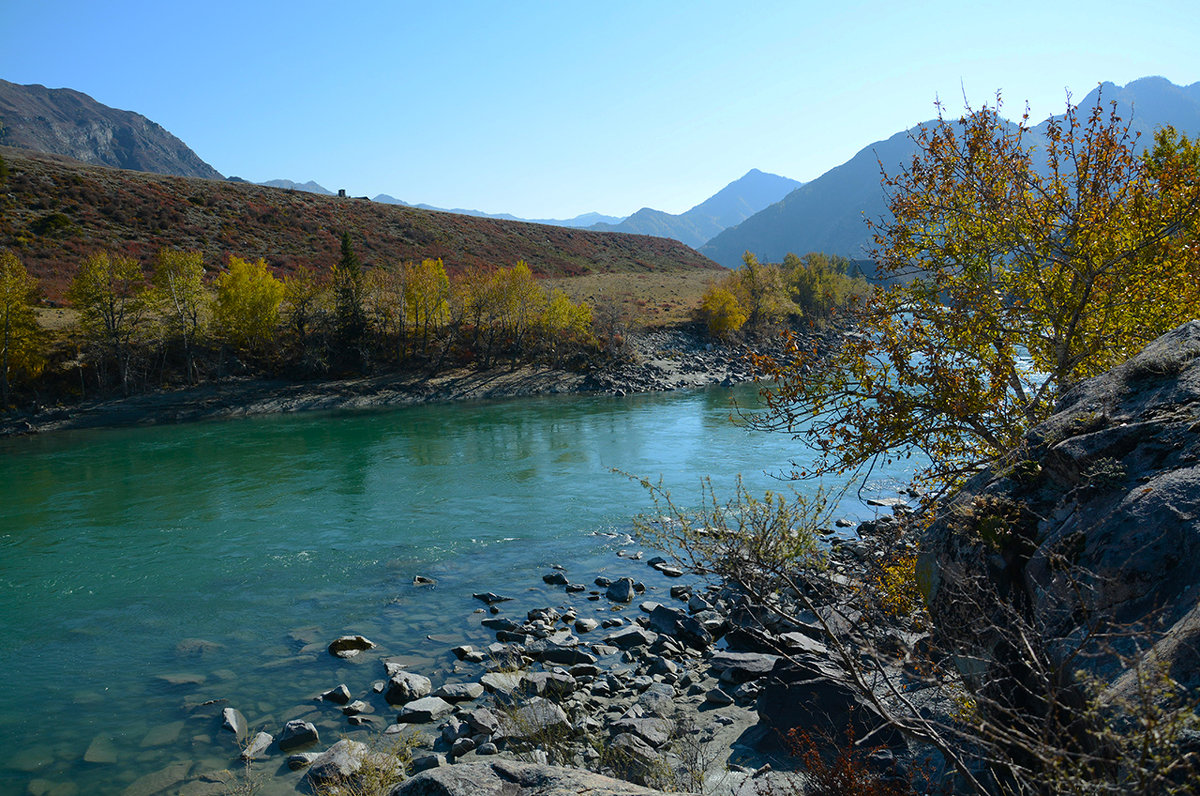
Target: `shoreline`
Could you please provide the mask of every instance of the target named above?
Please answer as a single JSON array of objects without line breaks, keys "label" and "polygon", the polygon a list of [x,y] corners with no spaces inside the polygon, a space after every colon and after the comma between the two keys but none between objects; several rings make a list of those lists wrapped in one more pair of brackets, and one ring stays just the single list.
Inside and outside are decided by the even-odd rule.
[{"label": "shoreline", "polygon": [[[379,408],[556,394],[620,395],[743,383],[755,379],[747,358],[752,349],[744,345],[719,345],[686,328],[640,332],[629,336],[629,353],[585,374],[539,365],[493,368],[485,371],[463,368],[426,376],[418,372],[397,372],[344,379],[313,381],[292,381],[280,379],[241,379],[207,383],[192,387],[157,391],[123,398],[98,399],[67,407],[56,407],[0,419],[0,437],[38,434],[63,430],[128,427],[308,411]],[[828,338],[830,333],[810,333],[816,338]]]}]

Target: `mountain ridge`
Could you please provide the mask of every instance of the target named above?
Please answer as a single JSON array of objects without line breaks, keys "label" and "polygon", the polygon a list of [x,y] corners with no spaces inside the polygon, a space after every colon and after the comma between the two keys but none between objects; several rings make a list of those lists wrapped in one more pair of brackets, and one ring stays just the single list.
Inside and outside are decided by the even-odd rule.
[{"label": "mountain ridge", "polygon": [[22,85],[0,79],[0,144],[70,157],[83,162],[154,173],[210,179],[223,179],[222,175],[204,161],[181,140],[148,118],[135,112],[112,108],[79,91],[66,88],[51,89],[39,84]]}]

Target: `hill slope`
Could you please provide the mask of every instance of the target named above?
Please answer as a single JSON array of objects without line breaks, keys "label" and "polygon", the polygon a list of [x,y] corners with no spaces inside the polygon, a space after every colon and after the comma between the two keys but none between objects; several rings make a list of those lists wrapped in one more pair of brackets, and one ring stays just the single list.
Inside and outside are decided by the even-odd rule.
[{"label": "hill slope", "polygon": [[[800,254],[817,251],[859,259],[866,257],[870,241],[863,217],[878,218],[886,210],[880,184],[880,165],[893,174],[916,152],[910,138],[911,131],[905,131],[866,147],[849,160],[788,195],[784,199],[713,238],[699,250],[726,267],[736,267],[747,249],[766,260],[779,261],[788,252]],[[1121,88],[1107,82],[1088,94],[1079,104],[1084,109],[1116,100],[1120,117],[1130,120],[1133,131],[1142,133],[1141,143],[1149,142],[1153,129],[1169,123],[1191,136],[1200,135],[1200,82],[1181,88],[1158,76],[1136,80]],[[1034,132],[1045,130],[1045,121]]]},{"label": "hill slope", "polygon": [[681,214],[675,215],[644,207],[620,223],[592,225],[589,229],[647,234],[676,239],[690,246],[699,246],[729,227],[739,223],[784,197],[803,184],[798,181],[753,169],[744,176],[730,183],[710,198]]},{"label": "hill slope", "polygon": [[613,271],[660,271],[718,268],[714,263],[676,241],[645,236],[605,233],[444,213],[249,184],[158,175],[82,164],[62,157],[0,147],[11,173],[0,193],[0,247],[12,247],[53,298],[61,295],[83,256],[101,247],[125,251],[147,264],[161,246],[201,250],[209,270],[222,266],[230,253],[250,259],[262,257],[281,274],[300,267],[327,268],[339,259],[340,233],[350,231],[361,259],[370,264],[442,257],[448,268],[512,265],[521,258],[538,274],[556,276]]},{"label": "hill slope", "polygon": [[178,138],[142,115],[109,107],[80,92],[69,89],[49,89],[40,85],[22,85],[0,80],[0,144],[53,154],[65,155],[83,162],[147,172],[222,180],[222,175],[202,160]]}]

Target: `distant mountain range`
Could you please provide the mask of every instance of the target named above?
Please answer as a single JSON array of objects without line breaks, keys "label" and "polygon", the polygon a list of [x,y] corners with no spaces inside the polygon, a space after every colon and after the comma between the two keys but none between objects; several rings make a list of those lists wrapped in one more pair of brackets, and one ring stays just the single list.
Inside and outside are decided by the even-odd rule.
[{"label": "distant mountain range", "polygon": [[114,109],[96,101],[86,94],[69,89],[49,89],[41,85],[21,85],[0,79],[0,144],[70,157],[83,162],[146,172],[222,180],[222,175],[202,160],[183,142],[157,124],[134,112]]},{"label": "distant mountain range", "polygon": [[716,194],[682,214],[674,215],[649,208],[643,208],[621,222],[597,224],[589,228],[596,230],[626,232],[672,238],[694,247],[698,247],[725,229],[741,222],[783,198],[803,184],[791,179],[753,169],[744,176],[730,183]]},{"label": "distant mountain range", "polygon": [[507,213],[493,214],[477,210],[457,208],[451,209],[437,207],[426,204],[413,204],[386,194],[379,194],[372,200],[378,202],[441,212],[447,212],[482,218],[490,218],[503,220],[518,221],[574,228],[586,228],[601,222],[618,222],[623,220],[619,217],[609,216],[594,212],[585,213],[570,219],[533,219],[518,217]]},{"label": "distant mountain range", "polygon": [[[799,254],[816,251],[859,259],[867,257],[871,241],[864,219],[881,217],[886,209],[880,182],[880,166],[894,174],[916,153],[911,136],[921,125],[865,147],[850,160],[789,194],[779,202],[716,235],[698,250],[723,265],[736,268],[746,250],[768,261],[779,261],[788,252]],[[1078,103],[1082,108],[1094,108],[1097,102],[1117,101],[1119,116],[1131,120],[1131,129],[1142,134],[1141,144],[1151,141],[1153,129],[1169,124],[1193,137],[1200,135],[1200,82],[1182,88],[1160,77],[1147,77],[1121,87],[1105,82]],[[1048,120],[1034,129],[1043,132]]]}]

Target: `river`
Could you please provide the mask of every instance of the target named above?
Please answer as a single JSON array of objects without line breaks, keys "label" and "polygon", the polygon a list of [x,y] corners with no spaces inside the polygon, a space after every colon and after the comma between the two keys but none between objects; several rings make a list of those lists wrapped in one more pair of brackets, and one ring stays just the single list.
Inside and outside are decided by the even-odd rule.
[{"label": "river", "polygon": [[[313,695],[344,681],[357,696],[382,676],[381,655],[397,656],[438,683],[475,676],[447,652],[453,644],[494,641],[480,626],[474,591],[514,595],[513,611],[571,602],[584,611],[600,606],[540,582],[553,563],[565,566],[572,581],[590,584],[598,574],[644,579],[652,595],[670,585],[646,565],[616,554],[640,549],[628,536],[633,515],[652,508],[645,490],[613,469],[665,481],[681,504],[695,501],[701,476],[728,492],[739,472],[753,491],[788,488],[772,477],[801,451],[786,435],[755,433],[731,420],[731,399],[752,406],[752,387],[627,396],[555,397],[424,406],[392,410],[272,416],[171,426],[68,432],[0,441],[0,670],[5,673],[0,713],[0,793],[119,793],[152,772],[202,772],[231,766],[237,749],[203,702],[220,698],[244,712],[252,728],[276,732],[287,718],[314,718],[328,743],[354,730],[339,713],[314,705]],[[359,632],[381,645],[358,662],[338,661],[323,650],[331,639]],[[861,519],[873,511],[856,502],[841,506],[841,516]],[[387,723],[391,712],[378,699],[377,728]],[[417,574],[437,579],[436,587],[411,585]],[[874,487],[890,497],[899,483],[884,481]]]}]

